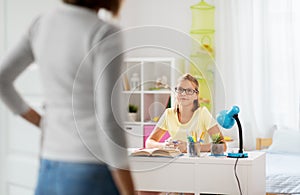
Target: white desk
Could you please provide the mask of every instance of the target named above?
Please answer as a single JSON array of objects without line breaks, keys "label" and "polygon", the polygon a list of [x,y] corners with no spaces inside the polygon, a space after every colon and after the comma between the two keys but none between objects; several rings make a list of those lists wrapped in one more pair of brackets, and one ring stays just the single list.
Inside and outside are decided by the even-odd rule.
[{"label": "white desk", "polygon": [[[189,157],[186,155],[173,159],[169,158],[151,157],[130,157],[131,168],[136,189],[146,191],[177,192],[188,192],[197,194],[202,193],[214,193],[238,195],[239,191],[236,179],[234,173],[234,165],[237,159],[224,157],[215,157],[209,156],[209,153],[201,153],[201,157]],[[261,152],[248,152],[249,158],[238,159],[237,169],[237,173],[240,183],[243,195],[265,195],[265,153]]]}]

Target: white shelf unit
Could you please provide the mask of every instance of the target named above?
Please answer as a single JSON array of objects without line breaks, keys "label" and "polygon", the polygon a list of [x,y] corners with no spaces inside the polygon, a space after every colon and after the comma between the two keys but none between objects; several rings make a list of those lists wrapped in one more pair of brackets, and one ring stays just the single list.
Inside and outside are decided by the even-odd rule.
[{"label": "white shelf unit", "polygon": [[[125,130],[127,131],[128,143],[128,147],[144,147],[144,141],[148,135],[145,132],[154,127],[157,121],[155,119],[159,118],[168,105],[172,104],[174,82],[177,78],[175,72],[175,58],[150,57],[152,58],[127,58],[124,62],[127,70],[123,74],[125,82],[123,82],[124,89],[123,94],[126,104],[133,104],[138,106],[137,120],[133,121],[128,117],[125,123]],[[139,76],[139,84],[137,87],[133,87],[130,81],[133,75],[134,74]],[[167,87],[160,89],[155,88],[156,84],[159,79],[166,81]]]}]

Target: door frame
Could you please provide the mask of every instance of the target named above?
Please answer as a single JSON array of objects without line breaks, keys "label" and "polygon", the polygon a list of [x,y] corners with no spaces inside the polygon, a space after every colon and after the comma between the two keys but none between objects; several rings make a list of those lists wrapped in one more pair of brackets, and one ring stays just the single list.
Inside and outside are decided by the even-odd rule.
[{"label": "door frame", "polygon": [[[7,135],[6,129],[7,125],[8,124],[4,121],[7,121],[6,114],[7,110],[5,108],[3,103],[1,101],[0,106],[0,174],[0,194],[5,194],[5,174],[6,176],[5,167],[5,160]],[[0,0],[0,44],[1,42],[0,46],[0,57],[1,59],[3,55],[6,47],[6,38],[5,40],[6,34],[6,25],[5,21],[6,15],[6,0]]]},{"label": "door frame", "polygon": [[0,194],[7,194],[6,184],[7,178],[7,171],[6,167],[7,157],[8,131],[7,132],[8,126],[7,122],[8,118],[8,112],[3,103],[1,101],[0,104],[0,174]]}]

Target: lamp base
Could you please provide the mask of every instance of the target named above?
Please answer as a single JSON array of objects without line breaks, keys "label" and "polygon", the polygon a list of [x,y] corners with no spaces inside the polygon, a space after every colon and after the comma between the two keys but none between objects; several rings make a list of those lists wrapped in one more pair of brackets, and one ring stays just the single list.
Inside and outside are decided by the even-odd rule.
[{"label": "lamp base", "polygon": [[248,158],[248,153],[229,153],[228,152],[227,157],[232,158]]}]

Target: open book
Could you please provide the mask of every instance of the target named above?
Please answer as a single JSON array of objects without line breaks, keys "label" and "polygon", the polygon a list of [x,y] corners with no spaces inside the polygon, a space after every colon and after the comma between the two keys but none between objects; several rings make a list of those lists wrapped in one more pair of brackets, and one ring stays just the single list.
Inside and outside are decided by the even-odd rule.
[{"label": "open book", "polygon": [[154,149],[141,148],[143,149],[138,149],[132,152],[131,155],[132,156],[147,156],[164,157],[176,157],[182,155],[181,151],[179,149],[175,149],[171,148],[164,149],[152,148]]}]

